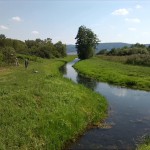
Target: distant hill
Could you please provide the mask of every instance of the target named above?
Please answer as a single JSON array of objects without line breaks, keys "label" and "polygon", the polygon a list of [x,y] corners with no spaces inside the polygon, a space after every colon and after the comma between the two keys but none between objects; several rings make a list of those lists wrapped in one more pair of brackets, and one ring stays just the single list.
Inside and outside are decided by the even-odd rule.
[{"label": "distant hill", "polygon": [[129,47],[133,44],[124,43],[118,42],[120,43],[101,43],[97,45],[97,51],[99,51],[103,49],[106,49],[111,50],[113,48],[121,48],[125,46]]},{"label": "distant hill", "polygon": [[[124,43],[118,42],[120,43],[101,43],[97,45],[97,48],[96,53],[103,49],[106,49],[111,50],[113,48],[121,48],[125,46],[129,47],[133,44]],[[76,50],[75,45],[67,45],[67,53],[70,54],[76,54]]]},{"label": "distant hill", "polygon": [[67,49],[67,54],[76,54],[76,50],[75,45],[71,44],[70,45],[66,45]]}]

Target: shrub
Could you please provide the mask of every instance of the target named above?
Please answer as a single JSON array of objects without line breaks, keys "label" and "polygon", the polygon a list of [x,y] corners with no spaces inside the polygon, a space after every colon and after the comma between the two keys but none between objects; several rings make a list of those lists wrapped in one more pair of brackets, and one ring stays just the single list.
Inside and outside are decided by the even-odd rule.
[{"label": "shrub", "polygon": [[107,49],[103,49],[101,50],[96,54],[99,55],[104,55],[108,53],[108,50]]},{"label": "shrub", "polygon": [[25,55],[21,54],[17,54],[17,58],[21,60],[23,60],[27,59],[31,61],[40,62],[41,62],[41,58],[40,58],[36,56]]},{"label": "shrub", "polygon": [[140,65],[150,66],[150,54],[146,55],[146,54],[139,55],[141,54],[137,55],[139,54],[134,54],[136,55],[131,55],[131,56],[127,58],[126,62],[127,64]]},{"label": "shrub", "polygon": [[0,64],[2,64],[3,59],[3,55],[1,51],[0,53]]},{"label": "shrub", "polygon": [[2,49],[3,59],[3,61],[7,63],[8,64],[13,64],[15,62],[16,54],[14,48],[10,47],[6,47]]}]

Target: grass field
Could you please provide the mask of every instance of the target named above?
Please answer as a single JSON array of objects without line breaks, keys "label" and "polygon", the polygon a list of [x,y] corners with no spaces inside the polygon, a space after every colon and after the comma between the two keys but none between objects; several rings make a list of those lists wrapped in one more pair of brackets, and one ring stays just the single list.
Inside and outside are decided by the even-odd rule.
[{"label": "grass field", "polygon": [[75,65],[75,68],[80,72],[86,76],[94,78],[100,81],[109,82],[107,83],[118,85],[135,89],[140,89],[150,91],[150,69],[149,67],[137,66],[129,65],[117,62],[110,61],[104,60],[98,57],[97,57],[90,59],[82,61],[81,61]]},{"label": "grass field", "polygon": [[150,150],[150,136],[147,136],[147,138],[146,136],[143,142],[143,143],[138,146],[138,150]]},{"label": "grass field", "polygon": [[85,130],[88,125],[92,123],[96,123],[101,120],[105,118],[107,113],[107,103],[104,97],[87,89],[81,85],[78,85],[67,79],[63,78],[59,71],[59,67],[63,65],[67,61],[71,61],[73,58],[70,57],[65,59],[43,60],[40,62],[30,62],[28,70],[27,68],[26,70],[22,64],[18,67],[14,67],[0,68],[0,150],[24,150],[31,149],[36,150],[47,149],[51,150],[60,149],[64,148],[65,144],[70,140],[74,140],[77,136]]}]

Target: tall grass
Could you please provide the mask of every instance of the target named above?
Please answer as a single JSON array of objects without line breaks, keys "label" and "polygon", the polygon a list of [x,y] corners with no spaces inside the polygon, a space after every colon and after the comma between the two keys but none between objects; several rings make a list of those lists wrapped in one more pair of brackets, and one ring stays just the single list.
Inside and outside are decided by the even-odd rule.
[{"label": "tall grass", "polygon": [[67,141],[75,139],[78,134],[83,132],[88,124],[97,122],[101,120],[106,116],[107,104],[106,100],[101,96],[87,89],[81,85],[78,85],[67,79],[63,78],[59,71],[59,67],[63,65],[67,61],[71,60],[73,58],[64,58],[66,59],[44,60],[41,62],[30,62],[29,66],[26,70],[22,64],[18,67],[14,67],[4,70],[5,73],[0,74],[0,149],[5,150],[32,149],[36,150],[41,149],[62,149]]},{"label": "tall grass", "polygon": [[75,65],[75,68],[80,72],[85,75],[91,77],[95,78],[95,79],[113,84],[118,85],[136,89],[148,90],[149,92],[150,88],[150,69],[149,67],[137,66],[129,65],[116,62],[110,61],[105,60],[98,57],[90,59],[82,61],[81,61]]},{"label": "tall grass", "polygon": [[146,136],[143,141],[142,144],[141,143],[138,147],[138,150],[150,150],[150,136]]},{"label": "tall grass", "polygon": [[97,57],[104,59],[105,60],[111,61],[118,62],[120,62],[126,64],[136,65],[145,66],[150,66],[150,54],[132,54],[134,55],[119,56],[110,56],[102,55]]}]

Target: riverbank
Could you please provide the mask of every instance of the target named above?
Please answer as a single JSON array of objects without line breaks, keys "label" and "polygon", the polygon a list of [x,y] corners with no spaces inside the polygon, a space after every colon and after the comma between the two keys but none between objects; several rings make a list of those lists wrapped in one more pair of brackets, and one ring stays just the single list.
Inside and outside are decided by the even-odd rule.
[{"label": "riverbank", "polygon": [[65,59],[42,60],[41,62],[30,62],[28,70],[27,68],[26,70],[22,64],[18,67],[7,67],[7,69],[3,68],[0,69],[3,73],[0,72],[0,86],[1,84],[0,93],[0,110],[1,114],[0,121],[1,122],[0,129],[0,149],[4,150],[15,149],[62,149],[66,143],[70,140],[74,140],[78,135],[84,131],[89,124],[98,122],[106,117],[107,103],[105,99],[101,96],[82,86],[83,85],[78,85],[67,79],[63,78],[58,69],[67,62],[73,60],[73,58],[69,57]]},{"label": "riverbank", "polygon": [[138,150],[150,150],[150,136],[148,136],[144,138],[142,144],[141,143],[138,147]]},{"label": "riverbank", "polygon": [[107,82],[111,84],[118,85],[125,87],[136,89],[145,90],[150,91],[150,67],[136,66],[124,64],[117,62],[109,61],[101,59],[101,58],[96,57],[90,59],[81,61],[77,63],[74,67],[82,74],[83,74],[88,77],[91,77],[97,80]]}]

